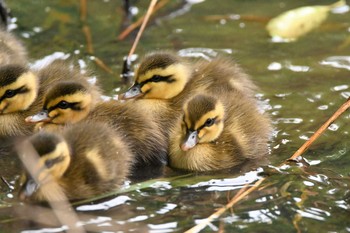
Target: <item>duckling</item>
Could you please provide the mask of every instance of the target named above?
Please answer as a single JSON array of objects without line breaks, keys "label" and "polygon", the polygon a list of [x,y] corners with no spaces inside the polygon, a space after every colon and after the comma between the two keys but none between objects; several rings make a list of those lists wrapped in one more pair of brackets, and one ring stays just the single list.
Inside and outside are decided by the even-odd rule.
[{"label": "duckling", "polygon": [[[44,129],[50,129],[59,128],[67,124],[73,124],[80,121],[87,120],[94,122],[105,122],[117,132],[122,133],[123,137],[130,143],[132,152],[136,157],[134,166],[134,170],[138,171],[143,168],[147,171],[146,167],[151,166],[160,168],[154,170],[156,177],[162,168],[167,162],[167,145],[166,140],[160,132],[158,124],[150,117],[142,112],[130,103],[123,103],[113,100],[105,102],[100,102],[95,105],[94,100],[95,98],[89,89],[84,88],[79,82],[72,81],[70,82],[61,82],[54,85],[49,89],[45,96],[42,111],[35,115],[28,117],[26,121],[38,124]],[[152,174],[148,174],[134,173],[137,175],[153,176]]]},{"label": "duckling", "polygon": [[22,65],[10,65],[0,66],[0,137],[9,137],[27,135],[32,133],[34,125],[25,123],[25,119],[29,116],[39,111],[42,105],[43,95],[52,84],[60,80],[69,80],[73,79],[83,83],[88,83],[86,79],[85,75],[81,74],[78,69],[70,68],[69,63],[62,60],[55,60],[50,64],[37,71],[30,70]]},{"label": "duckling", "polygon": [[32,131],[32,127],[25,124],[24,119],[29,114],[34,102],[37,98],[39,89],[39,83],[36,75],[27,68],[21,65],[7,65],[3,66],[0,66],[0,137],[4,137],[24,135],[28,135]]},{"label": "duckling", "polygon": [[[40,108],[36,110],[38,113],[27,117],[25,121],[29,123],[37,123],[36,129],[43,127],[54,130],[58,125],[70,123],[75,123],[86,117],[90,111],[98,102],[102,101],[100,97],[101,95],[99,87],[88,82],[88,79],[74,70],[70,74],[70,71],[62,71],[60,67],[56,66],[57,67],[50,67],[50,69],[41,71],[43,76],[52,77],[64,77],[60,80],[55,80],[45,79],[46,83],[44,85],[49,87],[41,94],[43,95]],[[68,76],[70,78],[64,78]],[[41,108],[42,112],[39,112]]]},{"label": "duckling", "polygon": [[25,127],[21,120],[23,118],[22,114],[14,114],[12,113],[27,110],[36,98],[38,87],[38,83],[33,73],[28,70],[27,63],[27,55],[25,47],[22,44],[14,35],[4,30],[0,30],[0,138],[16,135],[18,130],[20,134],[25,134],[29,132],[29,129]]},{"label": "duckling", "polygon": [[241,93],[237,92],[231,95],[219,96],[198,94],[191,98],[184,104],[183,111],[183,117],[179,118],[177,123],[173,128],[170,136],[169,165],[174,168],[196,171],[207,171],[224,169],[233,167],[242,163],[248,160],[254,160],[262,158],[268,154],[268,142],[271,130],[270,121],[268,117],[259,113],[252,100],[244,97]]},{"label": "duckling", "polygon": [[193,64],[177,55],[170,52],[158,52],[147,55],[141,62],[139,67],[135,73],[135,81],[132,87],[120,97],[124,99],[135,99],[134,104],[145,111],[152,111],[155,118],[161,122],[164,130],[168,130],[171,126],[179,113],[185,100],[198,93],[235,92],[241,92],[253,99],[257,88],[249,78],[238,65],[229,59],[222,57],[215,58],[211,61],[198,61]]},{"label": "duckling", "polygon": [[[133,156],[129,149],[129,145],[124,139],[122,135],[118,134],[112,130],[105,124],[97,122],[83,122],[65,128],[61,134],[44,131],[39,132],[28,139],[40,157],[37,164],[35,164],[35,176],[25,172],[21,179],[21,187],[19,191],[19,198],[23,200],[40,201],[50,200],[51,201],[59,201],[60,197],[55,190],[50,189],[52,182],[56,182],[60,187],[68,199],[72,200],[89,198],[101,194],[115,190],[121,186],[129,173],[133,158]],[[26,150],[19,151],[20,156],[25,156]],[[49,178],[51,174],[52,179]]]},{"label": "duckling", "polygon": [[161,127],[164,132],[164,136],[167,137],[167,130],[170,126],[172,121],[171,120],[176,114],[176,110],[171,105],[171,100],[179,94],[185,87],[192,75],[191,65],[184,59],[171,52],[157,52],[146,55],[135,72],[135,80],[133,86],[128,89],[129,90],[120,96],[124,100],[134,99],[133,104],[144,112],[149,114],[160,123]]}]

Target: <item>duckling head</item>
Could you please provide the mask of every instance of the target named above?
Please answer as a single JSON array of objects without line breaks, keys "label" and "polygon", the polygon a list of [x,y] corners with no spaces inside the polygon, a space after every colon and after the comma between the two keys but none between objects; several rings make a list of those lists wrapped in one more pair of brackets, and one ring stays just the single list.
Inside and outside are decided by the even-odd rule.
[{"label": "duckling head", "polygon": [[26,122],[36,123],[40,122],[44,122],[54,124],[59,124],[74,123],[78,122],[86,117],[95,103],[94,102],[92,94],[86,86],[78,82],[72,81],[63,81],[52,86],[47,92],[44,97],[43,110],[35,115],[27,117]]},{"label": "duckling head", "polygon": [[36,98],[38,94],[38,80],[36,76],[30,71],[27,68],[20,65],[6,65],[1,67],[0,68],[0,115],[15,112],[26,110],[29,108]]},{"label": "duckling head", "polygon": [[217,99],[213,97],[204,95],[197,95],[187,102],[186,102],[183,109],[184,113],[182,124],[182,141],[179,147],[184,151],[190,150],[192,148],[201,143],[207,143],[211,142],[215,140],[219,137],[223,130],[224,126],[224,107],[222,103]]},{"label": "duckling head", "polygon": [[[50,185],[50,182],[54,181],[58,182],[64,174],[68,168],[71,160],[69,147],[65,140],[59,135],[47,132],[41,132],[29,138],[29,141],[39,156],[39,158],[35,164],[27,164],[27,166],[31,166],[30,173],[26,173],[22,176],[20,184],[19,197],[22,201],[35,195],[37,199],[43,199],[40,195],[44,195],[40,192],[37,192],[39,188]],[[19,156],[25,156],[25,151],[21,151],[22,154]]]},{"label": "duckling head", "polygon": [[129,88],[127,92],[123,94],[122,99],[129,99],[139,97],[151,99],[169,99],[174,97],[180,93],[183,90],[191,75],[190,67],[178,56],[172,53],[161,52],[148,55],[143,60],[136,71],[135,77],[135,81],[132,87]]}]

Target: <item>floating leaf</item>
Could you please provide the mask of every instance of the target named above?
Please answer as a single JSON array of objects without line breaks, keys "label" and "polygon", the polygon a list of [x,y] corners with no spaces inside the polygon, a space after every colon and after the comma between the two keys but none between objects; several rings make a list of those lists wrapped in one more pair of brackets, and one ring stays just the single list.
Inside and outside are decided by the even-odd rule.
[{"label": "floating leaf", "polygon": [[330,5],[326,6],[310,6],[302,7],[287,11],[274,18],[270,20],[266,27],[271,37],[276,38],[280,38],[286,41],[293,41],[302,36],[306,34],[316,28],[328,17],[329,11],[336,7],[340,7],[346,5],[345,0],[340,0],[340,1]]}]

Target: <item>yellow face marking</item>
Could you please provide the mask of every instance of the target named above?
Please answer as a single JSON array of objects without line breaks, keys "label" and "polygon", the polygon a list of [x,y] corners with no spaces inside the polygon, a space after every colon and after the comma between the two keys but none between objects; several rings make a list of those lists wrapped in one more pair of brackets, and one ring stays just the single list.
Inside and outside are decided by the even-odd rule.
[{"label": "yellow face marking", "polygon": [[208,142],[209,142],[213,141],[219,137],[222,132],[224,126],[223,122],[224,118],[224,107],[219,101],[216,105],[214,110],[207,113],[202,116],[195,124],[195,129],[197,129],[204,125],[207,120],[211,118],[216,118],[216,122],[221,121],[218,123],[214,123],[212,126],[208,127],[203,127],[198,133],[199,143]]},{"label": "yellow face marking", "polygon": [[171,82],[167,82],[163,81],[159,82],[149,82],[143,85],[141,89],[142,93],[145,93],[144,98],[167,99],[169,99],[179,94],[183,90],[191,75],[190,69],[186,66],[182,64],[175,64],[169,66],[164,69],[158,68],[150,70],[143,75],[137,76],[136,81],[137,83],[141,83],[151,79],[154,75],[158,75],[163,77],[170,76],[175,81]]},{"label": "yellow face marking", "polygon": [[[46,183],[48,178],[48,174],[52,175],[54,179],[60,179],[69,166],[70,162],[70,152],[68,146],[66,142],[61,142],[56,145],[56,146],[55,150],[50,153],[43,155],[39,160],[38,164],[35,165],[35,169],[33,169],[37,172],[36,176],[36,180],[41,184],[45,184]],[[46,165],[47,161],[57,159],[55,158],[62,157],[62,161],[56,163],[51,166],[53,167],[46,167]]]},{"label": "yellow face marking", "polygon": [[57,98],[49,103],[47,107],[47,109],[49,109],[54,106],[56,106],[59,102],[64,101],[71,103],[78,103],[80,110],[78,111],[70,108],[64,109],[62,109],[58,107],[54,109],[49,112],[49,117],[52,118],[52,123],[59,124],[71,123],[75,123],[80,121],[86,117],[90,111],[92,107],[92,96],[86,93],[78,93],[71,95],[67,95]]},{"label": "yellow face marking", "polygon": [[106,165],[103,159],[102,159],[98,149],[96,148],[90,150],[86,153],[86,157],[94,167],[96,171],[102,179],[108,179],[108,171],[105,170]]},{"label": "yellow face marking", "polygon": [[37,78],[31,71],[24,73],[13,83],[4,87],[0,88],[0,96],[3,96],[7,90],[15,90],[24,86],[28,91],[24,93],[20,93],[16,95],[11,98],[5,98],[0,104],[0,112],[7,113],[25,110],[27,110],[37,97],[38,91],[38,83]]}]

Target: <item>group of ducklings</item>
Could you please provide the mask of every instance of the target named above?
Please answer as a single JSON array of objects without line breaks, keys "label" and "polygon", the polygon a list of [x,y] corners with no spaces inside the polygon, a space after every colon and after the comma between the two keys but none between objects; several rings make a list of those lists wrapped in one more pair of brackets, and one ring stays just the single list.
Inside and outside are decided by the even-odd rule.
[{"label": "group of ducklings", "polygon": [[[50,194],[42,191],[43,187],[54,180],[69,199],[81,199],[118,189],[126,178],[135,177],[142,178],[145,173],[157,175],[165,165],[175,168],[193,171],[209,171],[230,168],[249,160],[259,159],[268,154],[268,142],[271,131],[270,117],[259,111],[255,95],[257,88],[237,64],[229,59],[221,57],[208,61],[191,62],[171,52],[157,52],[146,55],[136,70],[134,84],[117,100],[102,101],[101,96],[101,89],[88,81],[89,72],[83,73],[65,60],[56,60],[38,70],[29,69],[25,49],[15,37],[7,32],[0,32],[0,138],[26,136],[25,142],[29,142],[39,156],[32,169],[27,169],[21,179],[19,198],[41,201],[47,199]],[[27,150],[23,148],[17,151],[20,157],[28,156]]]}]

